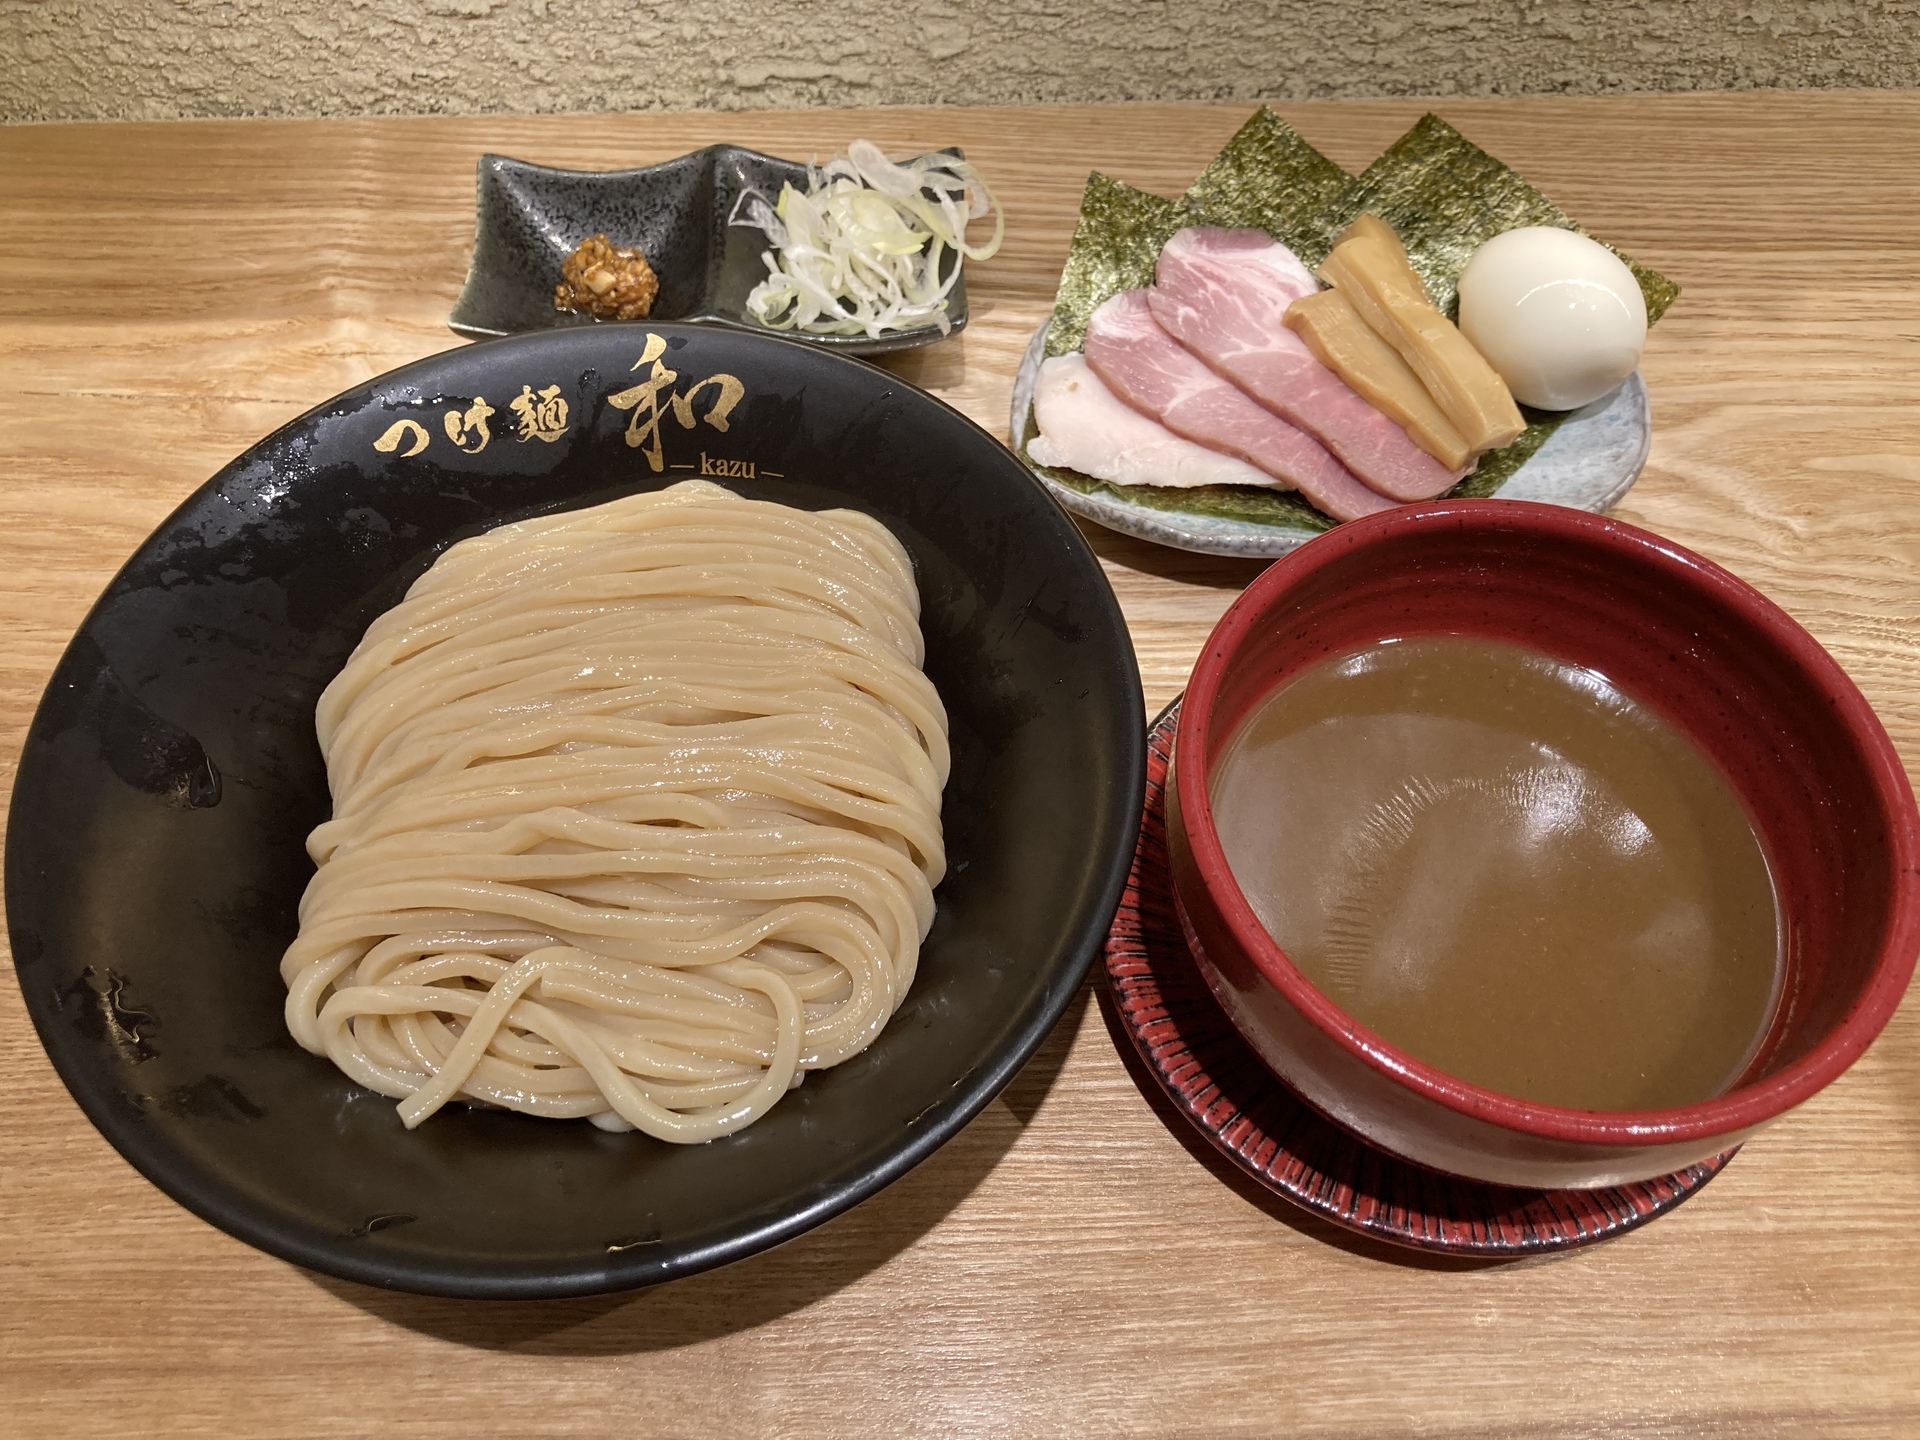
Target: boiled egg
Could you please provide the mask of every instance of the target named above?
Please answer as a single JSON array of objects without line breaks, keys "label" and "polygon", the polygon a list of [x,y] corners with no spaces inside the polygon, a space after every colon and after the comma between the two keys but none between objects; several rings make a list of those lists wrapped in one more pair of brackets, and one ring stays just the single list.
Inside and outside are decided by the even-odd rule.
[{"label": "boiled egg", "polygon": [[1536,226],[1511,230],[1490,238],[1475,251],[1459,280],[1459,329],[1502,377],[1517,400],[1539,409],[1564,412],[1606,395],[1637,368],[1645,343],[1647,319],[1644,297],[1630,270],[1614,253],[1592,239],[1567,229]]}]

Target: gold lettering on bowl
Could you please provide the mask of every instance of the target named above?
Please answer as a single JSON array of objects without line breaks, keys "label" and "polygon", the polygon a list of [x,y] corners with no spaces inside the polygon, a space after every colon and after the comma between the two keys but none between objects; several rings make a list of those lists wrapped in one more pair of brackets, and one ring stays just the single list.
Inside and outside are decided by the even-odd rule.
[{"label": "gold lettering on bowl", "polygon": [[416,421],[409,419],[401,419],[394,422],[372,445],[377,452],[388,454],[396,453],[403,442],[409,444],[409,448],[400,452],[403,458],[416,455],[426,448],[430,438],[426,429]]},{"label": "gold lettering on bowl", "polygon": [[476,396],[471,406],[464,413],[455,408],[444,413],[444,426],[449,439],[465,453],[477,454],[485,449],[491,438],[487,420],[496,412],[482,397]]},{"label": "gold lettering on bowl", "polygon": [[522,443],[535,439],[549,443],[557,440],[565,433],[570,410],[558,385],[549,385],[536,394],[529,384],[523,384],[521,394],[510,402],[510,408],[518,418],[518,438]]},{"label": "gold lettering on bowl", "polygon": [[710,456],[703,450],[700,454],[699,473],[703,476],[713,476],[725,478],[754,479],[757,475],[755,461],[731,459]]},{"label": "gold lettering on bowl", "polygon": [[[641,450],[655,474],[667,469],[661,435],[662,400],[682,428],[690,430],[702,421],[723,434],[729,429],[729,415],[745,395],[744,383],[730,374],[716,374],[697,381],[682,395],[672,392],[680,373],[664,366],[665,340],[651,331],[633,368],[651,367],[643,383],[608,396],[609,403],[618,409],[631,412],[625,435],[627,446]],[[714,399],[704,415],[696,415],[694,398],[711,385]]]}]

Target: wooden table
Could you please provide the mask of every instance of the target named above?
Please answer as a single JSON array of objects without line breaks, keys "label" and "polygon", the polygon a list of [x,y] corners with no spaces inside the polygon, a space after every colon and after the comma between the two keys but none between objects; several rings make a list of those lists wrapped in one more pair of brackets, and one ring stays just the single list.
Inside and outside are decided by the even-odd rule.
[{"label": "wooden table", "polygon": [[[572,1302],[485,1305],[400,1297],[307,1274],[227,1238],[167,1200],[116,1156],[70,1101],[31,1034],[9,966],[0,989],[0,1431],[15,1435],[1101,1434],[1911,1434],[1920,1431],[1920,1002],[1909,1000],[1873,1051],[1829,1091],[1752,1143],[1704,1193],[1669,1218],[1602,1248],[1526,1265],[1454,1269],[1367,1248],[1229,1181],[1131,1081],[1089,988],[1027,1068],[957,1140],[873,1201],[770,1254],[644,1293]],[[975,320],[962,337],[894,364],[1001,434],[1016,355],[1047,309],[1088,169],[1177,194],[1249,107],[1178,106],[704,116],[201,123],[0,129],[0,752],[9,776],[34,704],[64,644],[113,569],[174,504],[248,443],[323,398],[453,341],[441,323],[466,267],[475,154],[485,149],[589,169],[647,163],[723,138],[799,157],[867,134],[900,145],[960,142],[998,186],[1012,219],[1002,256],[969,273]],[[1651,464],[1619,514],[1721,560],[1793,612],[1860,682],[1912,766],[1920,752],[1920,202],[1912,156],[1920,93],[1825,93],[1444,103],[1442,112],[1592,227],[1687,287],[1645,358],[1657,423]],[[1209,625],[1256,571],[1089,532],[1132,624],[1152,709],[1174,696]],[[1419,114],[1414,102],[1288,107],[1286,115],[1344,165],[1361,166]]]}]

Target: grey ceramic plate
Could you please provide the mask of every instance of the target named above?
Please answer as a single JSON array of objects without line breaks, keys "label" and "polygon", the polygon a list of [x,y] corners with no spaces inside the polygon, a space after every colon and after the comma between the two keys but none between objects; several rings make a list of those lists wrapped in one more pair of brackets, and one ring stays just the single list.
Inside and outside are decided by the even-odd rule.
[{"label": "grey ceramic plate", "polygon": [[[1596,513],[1607,511],[1623,497],[1640,474],[1649,452],[1651,433],[1650,407],[1644,382],[1637,371],[1611,394],[1569,415],[1534,455],[1495,492],[1498,497],[1548,502]],[[1202,553],[1260,557],[1286,554],[1322,532],[1206,515],[1155,509],[1133,503],[1107,492],[1084,493],[1036,472],[1051,494],[1068,510],[1109,528],[1175,548]],[[1035,381],[1043,355],[1047,327],[1043,323],[1028,346],[1015,380],[1010,421],[1010,440],[1022,458]]]},{"label": "grey ceramic plate", "polygon": [[[644,252],[661,285],[649,322],[714,324],[781,336],[842,353],[877,354],[929,344],[944,337],[936,326],[926,326],[876,339],[773,331],[747,319],[746,298],[767,273],[761,257],[768,243],[760,230],[727,223],[742,192],[753,189],[776,198],[784,181],[805,188],[808,166],[734,146],[715,145],[657,165],[619,172],[581,172],[550,168],[487,153],[477,164],[475,248],[465,285],[447,321],[455,332],[474,339],[596,323],[592,318],[554,309],[552,299],[566,256],[596,232]],[[950,334],[966,326],[967,304],[963,268],[949,293]],[[961,265],[960,257],[949,250],[945,265]]]}]

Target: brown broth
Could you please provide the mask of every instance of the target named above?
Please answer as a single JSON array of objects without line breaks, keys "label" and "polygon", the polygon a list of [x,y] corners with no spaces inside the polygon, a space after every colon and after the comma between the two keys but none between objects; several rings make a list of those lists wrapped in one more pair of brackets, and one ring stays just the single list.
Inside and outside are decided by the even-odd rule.
[{"label": "brown broth", "polygon": [[1521,1098],[1589,1109],[1642,1110],[1689,1104],[1726,1090],[1749,1062],[1770,1020],[1781,970],[1777,910],[1767,864],[1747,813],[1720,772],[1675,727],[1592,672],[1513,645],[1466,636],[1397,640],[1312,666],[1268,696],[1241,725],[1216,768],[1210,790],[1221,843],[1236,880],[1276,942],[1321,991],[1389,1043],[1459,1078]]}]

